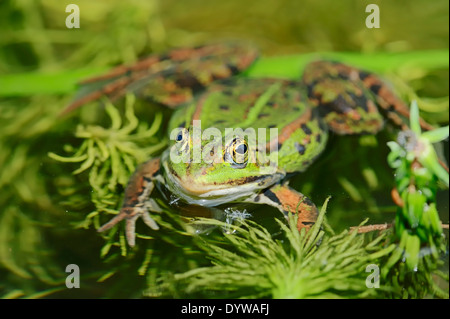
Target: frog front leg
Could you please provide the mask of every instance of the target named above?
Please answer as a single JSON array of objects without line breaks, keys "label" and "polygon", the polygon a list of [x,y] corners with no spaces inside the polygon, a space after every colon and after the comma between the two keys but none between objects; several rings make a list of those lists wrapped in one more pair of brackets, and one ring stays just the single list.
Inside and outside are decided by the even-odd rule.
[{"label": "frog front leg", "polygon": [[289,213],[294,213],[298,214],[297,227],[299,231],[304,228],[307,230],[314,224],[317,219],[318,214],[318,210],[314,203],[309,198],[286,185],[277,184],[261,193],[247,199],[247,202],[250,202],[258,204],[267,204],[276,208],[287,218]]},{"label": "frog front leg", "polygon": [[98,229],[98,232],[102,232],[111,228],[124,219],[126,220],[126,236],[128,244],[131,246],[135,246],[135,223],[138,218],[142,218],[145,223],[151,228],[155,230],[159,229],[158,225],[151,217],[149,212],[161,212],[160,208],[154,200],[149,197],[154,188],[154,184],[156,180],[162,177],[160,174],[160,158],[155,158],[140,165],[128,182],[125,192],[125,197],[119,214]]}]

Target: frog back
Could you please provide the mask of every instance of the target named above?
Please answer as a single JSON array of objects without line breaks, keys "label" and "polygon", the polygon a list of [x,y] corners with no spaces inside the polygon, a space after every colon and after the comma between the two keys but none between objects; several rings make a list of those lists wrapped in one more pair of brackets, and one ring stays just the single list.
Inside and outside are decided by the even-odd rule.
[{"label": "frog back", "polygon": [[210,127],[214,127],[222,131],[226,128],[269,128],[278,128],[286,126],[294,118],[302,116],[308,107],[305,103],[305,93],[297,89],[297,83],[278,79],[261,79],[236,78],[217,82],[209,87],[207,91],[201,95],[192,103],[174,113],[169,126],[169,130],[179,127],[189,127],[196,120],[201,120],[202,129]]}]

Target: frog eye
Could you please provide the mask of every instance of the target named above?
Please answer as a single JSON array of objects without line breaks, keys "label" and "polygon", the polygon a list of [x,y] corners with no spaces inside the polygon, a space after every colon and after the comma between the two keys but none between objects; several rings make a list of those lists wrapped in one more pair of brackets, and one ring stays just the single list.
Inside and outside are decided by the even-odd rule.
[{"label": "frog eye", "polygon": [[248,146],[247,142],[243,139],[237,138],[235,138],[232,143],[230,149],[233,161],[237,164],[244,164],[247,162],[248,158]]},{"label": "frog eye", "polygon": [[175,128],[170,134],[170,139],[175,141],[175,148],[178,152],[179,154],[184,153],[189,153],[190,148],[189,131],[185,128]]},{"label": "frog eye", "polygon": [[182,142],[186,141],[187,138],[189,134],[188,133],[187,129],[184,128],[180,128],[178,132],[176,133],[175,137],[175,141],[178,143],[182,143]]}]

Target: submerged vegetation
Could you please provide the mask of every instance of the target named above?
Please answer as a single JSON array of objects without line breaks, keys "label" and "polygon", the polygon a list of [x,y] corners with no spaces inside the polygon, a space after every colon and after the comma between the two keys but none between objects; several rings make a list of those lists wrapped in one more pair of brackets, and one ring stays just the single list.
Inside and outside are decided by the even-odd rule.
[{"label": "submerged vegetation", "polygon": [[[417,157],[417,149],[410,146],[410,144],[390,142],[391,152],[388,157],[391,165],[397,169],[396,178],[403,203],[397,212],[394,230],[389,229],[376,236],[358,234],[358,227],[335,235],[331,228],[323,224],[328,201],[323,205],[317,224],[307,233],[296,230],[296,220],[292,217],[288,225],[276,219],[279,230],[275,235],[253,221],[239,219],[233,223],[200,218],[186,224],[169,209],[162,214],[153,216],[165,228],[155,233],[153,238],[139,233],[138,238],[151,240],[147,246],[145,256],[137,272],[150,278],[143,296],[207,297],[212,294],[215,298],[243,297],[248,298],[326,298],[347,297],[351,298],[372,297],[424,297],[427,293],[439,297],[448,297],[448,291],[439,287],[432,277],[436,274],[448,282],[448,276],[437,269],[443,264],[439,257],[445,254],[446,246],[435,202],[438,178],[448,186],[448,174],[440,165],[431,143],[423,147],[432,148],[420,153],[419,163],[424,163],[422,168],[410,167]],[[122,128],[120,116],[111,104],[107,104],[106,109],[111,119],[111,128],[105,131],[100,127],[79,128],[76,135],[86,139],[72,157],[62,157],[51,153],[50,157],[62,162],[81,162],[81,167],[75,170],[74,175],[89,169],[89,181],[92,188],[92,199],[97,209],[88,215],[80,225],[88,228],[92,223],[98,229],[100,213],[117,213],[119,203],[114,192],[118,185],[125,186],[127,176],[133,172],[139,151],[125,151],[137,149],[139,137],[153,137],[154,130],[159,124],[157,119],[150,129],[133,133],[138,123],[132,111],[133,97],[128,95],[125,114],[129,122]],[[122,227],[115,227],[107,236],[100,256],[116,259],[128,254]],[[418,142],[437,142],[448,137],[448,127],[419,134],[417,105],[413,103],[412,124]],[[160,262],[165,266],[170,257],[161,255],[160,242],[153,241],[162,241],[174,251],[181,250],[176,259],[187,258],[177,262],[178,267],[153,267]],[[205,236],[195,235],[189,229],[199,225],[215,226],[227,231]],[[368,287],[369,266],[376,266],[378,288]],[[201,266],[198,256],[207,257],[213,265]],[[113,146],[123,154],[129,154],[132,158],[114,156]],[[104,275],[102,280],[123,269],[119,268]],[[401,132],[398,139],[402,141],[406,132]],[[152,154],[156,148],[150,148],[148,155]],[[114,141],[107,142],[113,135]],[[124,179],[119,178],[125,173]]]},{"label": "submerged vegetation", "polygon": [[[4,1],[0,4],[2,35],[0,46],[0,264],[0,298],[84,297],[152,297],[385,298],[448,298],[448,230],[442,229],[440,222],[448,224],[448,173],[439,168],[431,144],[446,138],[449,127],[421,133],[413,116],[411,123],[412,133],[398,137],[396,132],[389,131],[373,136],[333,138],[331,147],[322,158],[300,177],[291,181],[291,186],[311,196],[317,204],[323,203],[320,220],[308,234],[296,232],[293,218],[287,223],[269,208],[252,211],[253,218],[229,224],[202,218],[187,222],[162,198],[156,199],[164,211],[153,216],[162,229],[151,232],[138,222],[138,246],[131,250],[126,244],[123,224],[100,236],[95,230],[118,210],[128,178],[138,163],[158,154],[166,145],[165,128],[170,112],[136,99],[131,95],[118,103],[103,102],[104,107],[92,104],[67,117],[58,116],[74,94],[76,80],[99,73],[113,64],[133,62],[141,55],[175,46],[188,46],[239,35],[258,43],[266,56],[248,72],[247,76],[282,75],[290,77],[300,74],[301,65],[318,52],[386,75],[406,101],[417,100],[423,116],[436,126],[448,124],[448,1],[409,1],[410,15],[403,15],[405,2],[382,4],[383,24],[379,31],[362,28],[365,15],[363,5],[348,6],[341,15],[332,0],[320,6],[305,0],[300,9],[296,1],[260,1],[257,6],[239,1],[215,1],[205,7],[203,1],[190,1],[192,16],[187,17],[182,2],[170,1],[123,2],[118,0],[101,2],[78,1],[82,15],[80,31],[64,29],[65,7],[57,0],[37,1]],[[81,289],[66,289],[67,264],[78,264],[81,270]],[[380,288],[367,288],[367,265],[379,266]],[[361,232],[365,227],[394,221],[394,227],[380,231]],[[448,140],[434,145],[440,158],[448,157]],[[395,185],[401,201],[398,206],[392,204],[389,193]],[[431,155],[418,152],[414,141],[422,143]],[[281,17],[278,31],[273,28],[273,13]],[[195,226],[206,230],[204,235],[193,235]],[[355,51],[351,53],[336,53],[332,51]]]}]

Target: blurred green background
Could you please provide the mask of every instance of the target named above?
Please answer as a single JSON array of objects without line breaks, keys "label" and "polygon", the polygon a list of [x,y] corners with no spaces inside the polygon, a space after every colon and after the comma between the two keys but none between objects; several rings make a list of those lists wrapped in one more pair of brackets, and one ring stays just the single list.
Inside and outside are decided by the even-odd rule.
[{"label": "blurred green background", "polygon": [[[2,48],[0,70],[4,73],[39,70],[48,71],[94,67],[135,61],[140,55],[173,47],[198,45],[209,41],[230,38],[248,39],[257,44],[265,55],[328,51],[389,52],[416,50],[448,49],[448,2],[419,0],[409,1],[308,1],[266,0],[241,2],[237,1],[153,1],[90,1],[84,0],[76,1],[81,13],[81,29],[67,29],[65,25],[66,14],[65,7],[72,2],[51,0],[33,1],[22,0],[12,1],[1,2]],[[381,28],[377,29],[365,28],[366,6],[373,2],[379,4]]]},{"label": "blurred green background", "polygon": [[[63,145],[80,143],[72,136],[78,123],[93,123],[105,120],[101,110],[87,109],[65,120],[56,117],[73,96],[76,81],[86,76],[100,73],[114,65],[134,62],[141,56],[175,47],[190,46],[236,38],[251,41],[260,47],[263,57],[318,52],[354,52],[363,56],[374,53],[394,53],[449,49],[449,2],[445,0],[350,1],[260,0],[207,0],[150,0],[146,1],[92,0],[63,1],[59,0],[1,0],[0,7],[0,187],[0,297],[140,297],[143,279],[135,271],[123,265],[132,258],[115,260],[115,267],[124,270],[100,285],[97,278],[107,275],[111,265],[104,262],[98,255],[104,240],[92,229],[74,229],[73,225],[79,223],[93,208],[89,200],[90,189],[85,176],[71,176],[72,167],[54,161],[47,157],[48,152],[62,153]],[[292,185],[321,204],[328,195],[333,195],[328,214],[330,224],[338,229],[353,226],[369,215],[372,222],[392,221],[394,209],[389,193],[393,178],[385,160],[388,151],[385,143],[393,134],[388,132],[371,137],[332,138],[333,146],[309,172],[292,180]],[[448,124],[448,67],[439,69],[403,68],[399,66],[385,74],[405,98],[417,95],[425,118],[435,124]],[[64,289],[65,265],[77,263],[83,271],[83,285],[81,289]],[[67,29],[65,7],[74,1],[80,8],[80,29]],[[381,28],[366,29],[366,6],[371,3],[379,4]],[[448,195],[446,191],[438,194],[444,222],[448,222]],[[147,111],[138,109],[143,118]],[[448,143],[443,152],[448,155]],[[275,213],[264,218],[273,218]]]}]

